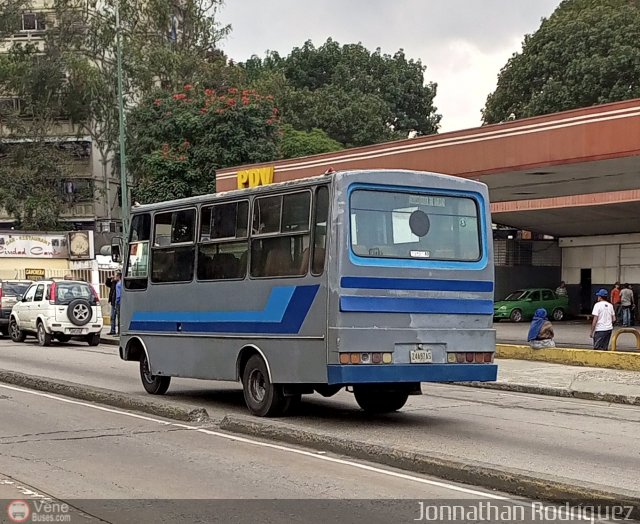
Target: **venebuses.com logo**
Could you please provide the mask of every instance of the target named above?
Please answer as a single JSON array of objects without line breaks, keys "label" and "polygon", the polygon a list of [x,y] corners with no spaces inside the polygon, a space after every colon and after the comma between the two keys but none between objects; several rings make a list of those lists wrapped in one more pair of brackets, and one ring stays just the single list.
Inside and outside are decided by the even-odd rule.
[{"label": "venebuses.com logo", "polygon": [[16,523],[23,523],[28,521],[31,514],[30,506],[28,502],[23,500],[12,500],[7,506],[7,515],[10,521]]}]

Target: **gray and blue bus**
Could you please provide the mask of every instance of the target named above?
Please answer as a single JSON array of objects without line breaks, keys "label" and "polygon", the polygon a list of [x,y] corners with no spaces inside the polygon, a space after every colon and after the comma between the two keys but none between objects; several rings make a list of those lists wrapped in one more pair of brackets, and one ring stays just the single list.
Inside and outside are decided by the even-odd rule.
[{"label": "gray and blue bus", "polygon": [[330,173],[300,180],[136,207],[133,211],[124,268],[121,313],[120,358],[139,362],[142,384],[149,394],[165,394],[173,376],[241,382],[248,410],[258,416],[281,416],[300,403],[301,395],[315,393],[328,397],[347,387],[363,410],[374,414],[402,409],[409,395],[420,394],[422,382],[495,381],[495,332],[492,328],[494,279],[490,210],[486,185],[477,182],[426,172],[391,170],[367,170]]}]

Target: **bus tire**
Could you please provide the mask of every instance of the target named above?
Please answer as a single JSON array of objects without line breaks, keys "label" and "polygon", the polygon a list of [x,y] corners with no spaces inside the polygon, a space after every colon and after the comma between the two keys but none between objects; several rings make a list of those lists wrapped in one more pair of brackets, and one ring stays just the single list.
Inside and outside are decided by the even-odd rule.
[{"label": "bus tire", "polygon": [[155,395],[164,395],[167,391],[170,385],[171,377],[154,375],[151,374],[150,368],[146,353],[143,354],[140,360],[140,374],[144,389],[150,394]]},{"label": "bus tire", "polygon": [[242,375],[243,392],[246,404],[250,412],[255,415],[261,417],[271,417],[283,415],[292,405],[291,400],[284,395],[282,386],[271,383],[266,364],[260,355],[255,354],[249,358],[244,368]]},{"label": "bus tire", "polygon": [[409,392],[400,390],[382,390],[364,386],[354,386],[354,394],[356,401],[362,410],[370,414],[381,414],[395,412],[402,408],[408,400]]}]

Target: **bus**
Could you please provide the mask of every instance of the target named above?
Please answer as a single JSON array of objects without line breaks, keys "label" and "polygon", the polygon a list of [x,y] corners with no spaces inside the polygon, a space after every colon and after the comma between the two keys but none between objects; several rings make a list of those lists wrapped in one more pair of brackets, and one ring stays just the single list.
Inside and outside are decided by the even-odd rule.
[{"label": "bus", "polygon": [[427,172],[392,170],[328,172],[311,178],[135,207],[132,211],[130,233],[124,263],[121,314],[120,359],[139,362],[141,381],[148,394],[161,395],[167,391],[172,377],[241,382],[246,406],[256,416],[283,416],[300,403],[301,395],[317,393],[328,398],[346,387],[362,410],[377,414],[401,410],[410,395],[422,394],[422,382],[496,381],[495,332],[492,327],[494,280],[491,220],[487,186],[474,181]]}]

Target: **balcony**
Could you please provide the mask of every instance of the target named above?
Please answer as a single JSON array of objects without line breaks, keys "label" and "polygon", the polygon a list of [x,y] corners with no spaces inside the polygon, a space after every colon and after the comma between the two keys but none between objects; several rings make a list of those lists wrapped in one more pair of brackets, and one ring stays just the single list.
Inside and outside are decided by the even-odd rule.
[{"label": "balcony", "polygon": [[64,209],[62,213],[60,218],[63,220],[89,219],[94,220],[95,218],[95,210],[93,202],[86,202],[82,203],[79,203],[72,206]]}]

